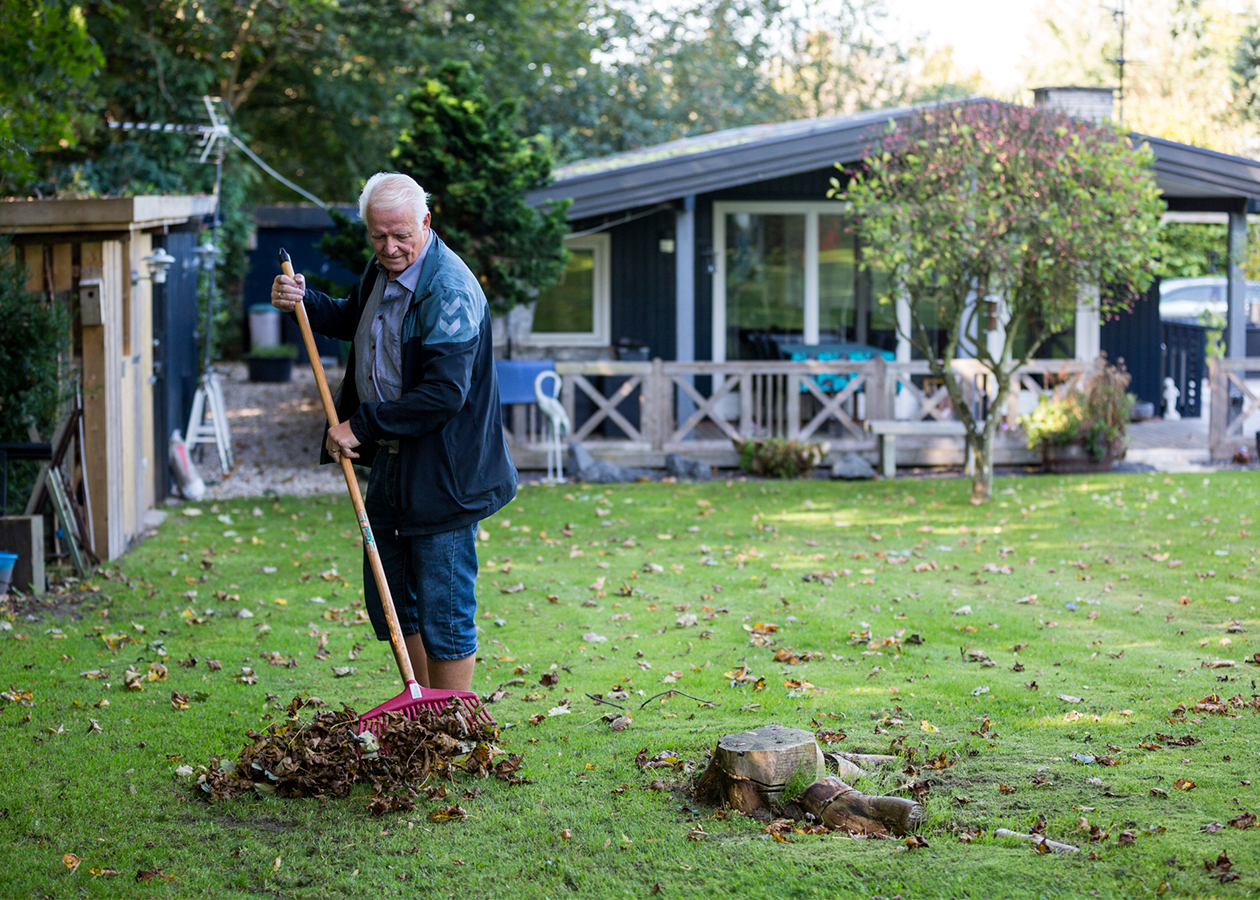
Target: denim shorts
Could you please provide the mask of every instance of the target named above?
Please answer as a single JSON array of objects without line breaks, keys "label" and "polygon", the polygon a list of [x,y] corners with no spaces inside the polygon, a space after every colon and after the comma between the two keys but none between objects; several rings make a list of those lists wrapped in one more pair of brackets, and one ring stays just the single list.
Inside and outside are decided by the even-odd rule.
[{"label": "denim shorts", "polygon": [[[401,520],[400,455],[382,450],[377,456],[370,475],[365,506],[403,636],[421,633],[428,658],[441,661],[463,659],[475,655],[477,647],[475,582],[478,569],[476,546],[479,523],[429,535],[398,535]],[[378,640],[389,640],[389,630],[366,550],[364,556],[364,592],[368,613]]]}]

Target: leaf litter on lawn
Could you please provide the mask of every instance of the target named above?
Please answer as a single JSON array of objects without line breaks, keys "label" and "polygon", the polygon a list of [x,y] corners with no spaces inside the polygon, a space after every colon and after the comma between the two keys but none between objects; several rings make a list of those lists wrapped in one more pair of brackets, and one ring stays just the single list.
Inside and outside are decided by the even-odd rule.
[{"label": "leaf litter on lawn", "polygon": [[367,732],[359,734],[359,714],[346,704],[339,710],[321,709],[306,723],[298,717],[304,707],[324,707],[323,700],[298,696],[287,706],[285,719],[260,732],[251,730],[236,762],[215,758],[193,772],[202,798],[216,803],[251,793],[289,798],[347,797],[358,784],[371,786],[370,812],[374,815],[415,809],[415,799],[434,779],[453,781],[457,775],[474,778],[495,777],[511,785],[532,783],[518,775],[524,757],[497,748],[498,726],[470,722],[453,707],[438,713],[424,708],[411,720],[398,713],[386,713],[378,737]]}]

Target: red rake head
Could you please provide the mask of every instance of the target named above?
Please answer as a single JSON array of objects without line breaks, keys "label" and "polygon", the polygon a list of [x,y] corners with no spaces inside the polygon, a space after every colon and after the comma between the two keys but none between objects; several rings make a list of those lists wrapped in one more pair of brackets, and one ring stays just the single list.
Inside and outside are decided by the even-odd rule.
[{"label": "red rake head", "polygon": [[385,713],[396,712],[409,719],[415,718],[423,709],[437,714],[445,711],[453,702],[463,707],[455,711],[463,717],[469,726],[476,724],[495,725],[494,721],[475,692],[423,688],[413,681],[409,681],[401,694],[374,708],[360,718],[360,733],[367,731],[379,736]]}]

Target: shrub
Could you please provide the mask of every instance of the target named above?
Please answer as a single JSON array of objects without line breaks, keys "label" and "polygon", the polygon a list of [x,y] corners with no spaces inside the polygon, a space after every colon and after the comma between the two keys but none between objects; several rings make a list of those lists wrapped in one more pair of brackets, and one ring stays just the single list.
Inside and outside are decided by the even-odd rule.
[{"label": "shrub", "polygon": [[[69,319],[65,304],[59,301],[48,303],[26,288],[25,266],[7,238],[0,237],[0,347],[0,442],[26,442],[31,440],[29,429],[33,427],[44,440],[49,440],[58,421],[67,392],[68,372],[63,362],[69,333]],[[9,463],[7,509],[18,513],[26,503],[39,463],[18,461]]]},{"label": "shrub", "polygon": [[831,450],[829,444],[806,443],[778,438],[733,441],[740,455],[739,468],[752,474],[772,478],[808,478]]},{"label": "shrub", "polygon": [[1034,412],[1020,418],[1030,448],[1038,448],[1047,444],[1060,445],[1082,441],[1090,455],[1096,461],[1102,460],[1110,450],[1117,458],[1122,458],[1126,441],[1126,430],[1136,398],[1126,391],[1132,378],[1122,364],[1118,367],[1110,365],[1103,354],[1099,356],[1094,371],[1085,375],[1079,391],[1065,384],[1057,388],[1051,396],[1042,398]]},{"label": "shrub", "polygon": [[246,358],[261,359],[296,359],[299,355],[299,347],[289,344],[278,344],[280,345],[253,348],[246,356]]}]

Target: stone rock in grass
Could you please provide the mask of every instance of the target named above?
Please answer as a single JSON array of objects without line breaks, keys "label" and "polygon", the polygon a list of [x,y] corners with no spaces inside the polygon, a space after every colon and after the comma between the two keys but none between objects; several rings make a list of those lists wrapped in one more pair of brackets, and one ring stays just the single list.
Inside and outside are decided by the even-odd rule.
[{"label": "stone rock in grass", "polygon": [[670,453],[665,460],[665,467],[668,475],[681,480],[706,481],[712,479],[712,470],[711,466],[701,461],[691,460],[677,453]]},{"label": "stone rock in grass", "polygon": [[843,455],[832,467],[832,478],[847,480],[870,480],[876,477],[876,470],[861,456],[852,452]]},{"label": "stone rock in grass", "polygon": [[578,482],[603,484],[631,482],[651,477],[651,470],[625,466],[594,458],[591,453],[578,443],[571,443],[565,469],[572,474]]}]

